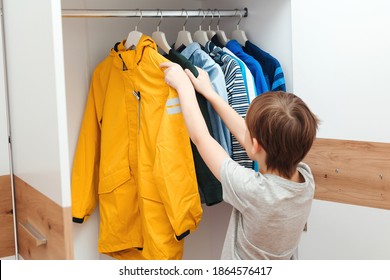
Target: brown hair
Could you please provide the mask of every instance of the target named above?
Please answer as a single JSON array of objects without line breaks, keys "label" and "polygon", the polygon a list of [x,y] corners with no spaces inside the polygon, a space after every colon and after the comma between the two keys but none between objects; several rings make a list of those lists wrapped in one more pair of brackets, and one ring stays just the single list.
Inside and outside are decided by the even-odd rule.
[{"label": "brown hair", "polygon": [[255,138],[267,153],[266,160],[267,169],[276,170],[284,177],[291,178],[299,162],[303,160],[313,144],[318,126],[318,119],[301,99],[294,94],[279,91],[264,93],[255,98],[252,102],[248,110],[246,117],[246,122],[251,138]]}]

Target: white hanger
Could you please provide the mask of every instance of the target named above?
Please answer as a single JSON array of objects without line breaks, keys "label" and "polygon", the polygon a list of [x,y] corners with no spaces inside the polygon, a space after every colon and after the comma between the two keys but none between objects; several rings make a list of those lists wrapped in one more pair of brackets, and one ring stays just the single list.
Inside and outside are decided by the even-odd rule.
[{"label": "white hanger", "polygon": [[229,40],[226,35],[224,31],[223,30],[219,30],[219,28],[216,32],[216,34],[218,38],[218,39],[222,45],[226,46],[226,45]]},{"label": "white hanger", "polygon": [[129,33],[125,43],[125,48],[126,50],[134,47],[137,46],[138,43],[143,34],[137,30],[138,26],[138,25],[142,19],[142,12],[140,9],[140,18],[134,30]]},{"label": "white hanger", "polygon": [[184,10],[182,11],[185,11],[187,15],[186,20],[183,26],[183,30],[179,31],[176,42],[175,43],[175,49],[177,49],[182,46],[182,45],[187,46],[193,42],[191,34],[189,31],[186,31],[185,27],[188,20],[188,12]]},{"label": "white hanger", "polygon": [[166,39],[165,33],[160,31],[160,29],[159,29],[163,16],[162,11],[159,10],[157,11],[161,13],[161,16],[160,21],[157,27],[157,31],[153,32],[152,35],[152,39],[156,42],[157,46],[161,49],[168,55],[171,48],[169,44]]},{"label": "white hanger", "polygon": [[218,10],[218,14],[219,18],[217,24],[217,29],[216,34],[219,41],[222,45],[226,46],[227,42],[229,41],[224,31],[222,29],[221,31],[219,27],[220,19],[220,14]]},{"label": "white hanger", "polygon": [[206,31],[202,30],[202,24],[205,19],[205,14],[203,10],[203,19],[199,26],[199,30],[197,30],[194,34],[194,41],[199,43],[200,45],[204,47],[209,40]]},{"label": "white hanger", "polygon": [[237,41],[241,46],[245,46],[246,41],[248,41],[247,36],[246,37],[245,31],[239,29],[239,24],[241,21],[242,17],[242,13],[240,11],[240,18],[237,24],[237,28],[232,33],[232,39],[237,40]]},{"label": "white hanger", "polygon": [[210,41],[211,39],[216,33],[216,31],[212,30],[208,30],[207,32],[207,36]]},{"label": "white hanger", "polygon": [[209,24],[207,34],[208,39],[211,40],[211,38],[217,33],[213,30],[211,30],[211,23],[212,23],[214,19],[214,15],[212,11],[210,11],[212,16],[212,18]]}]

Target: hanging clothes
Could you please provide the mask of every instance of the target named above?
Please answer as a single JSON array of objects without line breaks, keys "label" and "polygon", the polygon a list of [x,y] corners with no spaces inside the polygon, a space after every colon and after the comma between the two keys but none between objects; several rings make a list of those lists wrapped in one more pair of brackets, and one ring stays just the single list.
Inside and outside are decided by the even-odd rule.
[{"label": "hanging clothes", "polygon": [[[219,65],[217,65],[209,55],[203,51],[198,43],[194,42],[190,44],[180,53],[189,60],[194,65],[206,71],[209,75],[210,79],[215,91],[228,103],[227,96],[226,87],[223,73]],[[213,134],[213,138],[223,147],[226,152],[230,155],[232,154],[232,149],[230,137],[230,132],[219,116],[208,102],[208,108],[212,126]]]},{"label": "hanging clothes", "polygon": [[226,47],[230,50],[245,63],[250,70],[255,80],[256,88],[258,94],[260,94],[269,91],[268,85],[267,85],[262,68],[259,62],[251,56],[244,52],[244,51],[240,44],[235,40],[230,40],[229,42],[228,40]]},{"label": "hanging clothes", "polygon": [[[249,106],[248,96],[246,91],[245,84],[240,67],[236,60],[226,53],[220,48],[210,41],[205,44],[204,51],[209,54],[212,59],[220,66],[224,74],[228,99],[228,103],[244,120]],[[249,168],[253,168],[253,161],[250,160],[245,150],[233,135],[231,135],[232,143],[232,159],[241,165]]]},{"label": "hanging clothes", "polygon": [[286,91],[286,88],[284,76],[281,66],[278,60],[252,43],[248,40],[245,44],[244,49],[245,52],[255,58],[259,62],[262,67],[268,87],[272,91]]},{"label": "hanging clothes", "polygon": [[201,219],[202,213],[189,137],[181,111],[177,92],[164,82],[164,74],[158,65],[168,60],[158,54],[156,45],[150,37],[143,35],[135,49],[126,50],[123,43],[117,44],[108,57],[101,62],[94,71],[76,151],[72,174],[72,213],[74,222],[83,222],[89,217],[99,201],[100,213],[100,232],[98,246],[99,252],[109,253],[136,248],[142,249],[142,256],[147,259],[182,259],[184,245],[184,237],[196,229]]},{"label": "hanging clothes", "polygon": [[[193,154],[198,185],[199,190],[202,203],[204,202],[207,206],[211,206],[221,202],[223,200],[222,195],[222,188],[221,184],[217,178],[212,173],[200,155],[199,152],[191,140],[191,146]],[[194,65],[180,53],[170,48],[169,54],[166,55],[166,58],[180,65],[184,69],[189,69],[196,78],[199,74],[198,71]],[[208,111],[207,101],[203,95],[196,93],[196,97],[202,114],[208,129],[211,136],[213,134],[212,130],[209,112]]]}]

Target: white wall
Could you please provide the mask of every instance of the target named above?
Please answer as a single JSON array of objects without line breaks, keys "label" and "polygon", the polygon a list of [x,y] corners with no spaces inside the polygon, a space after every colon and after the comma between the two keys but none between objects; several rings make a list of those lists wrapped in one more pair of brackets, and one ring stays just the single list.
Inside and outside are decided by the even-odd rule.
[{"label": "white wall", "polygon": [[331,0],[327,1],[313,0],[292,0],[293,19],[292,24],[293,31],[294,91],[306,100],[322,121],[319,137],[384,142],[390,142],[390,85],[389,81],[390,67],[390,38],[389,34],[390,18],[390,2],[386,0],[360,1],[346,0]]},{"label": "white wall", "polygon": [[299,258],[309,260],[342,260],[346,259],[355,260],[390,260],[390,211],[386,210],[350,205],[325,201],[315,200],[313,204],[311,213],[308,222],[308,231],[303,234],[299,249]]},{"label": "white wall", "polygon": [[[390,38],[389,34],[390,18],[390,2],[386,0],[358,1],[347,0],[292,0],[292,34],[294,85],[294,92],[303,98],[322,121],[318,136],[324,138],[346,139],[362,141],[390,142],[390,86],[389,82],[390,68]],[[390,259],[390,211],[314,200],[313,207],[308,224],[308,232],[303,236],[299,252],[300,258],[307,259]]]},{"label": "white wall", "polygon": [[61,24],[61,9],[59,0],[49,0],[35,1],[21,0],[17,1],[3,0],[3,12],[5,31],[5,38],[7,53],[7,66],[13,154],[13,173],[61,206],[70,207],[69,174],[69,167],[66,117],[62,35]]}]

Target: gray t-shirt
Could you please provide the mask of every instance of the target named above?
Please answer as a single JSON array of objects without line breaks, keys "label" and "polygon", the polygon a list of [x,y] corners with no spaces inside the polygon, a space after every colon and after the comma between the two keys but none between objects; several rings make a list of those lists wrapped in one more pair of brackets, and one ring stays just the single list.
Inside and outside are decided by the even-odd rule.
[{"label": "gray t-shirt", "polygon": [[228,157],[221,166],[221,178],[224,201],[232,205],[233,209],[224,243],[221,259],[290,259],[297,248],[304,226],[307,221],[310,211],[315,188],[313,176],[308,165],[300,163],[297,169],[304,179],[304,183],[296,183],[275,175],[263,174],[241,166]]}]

